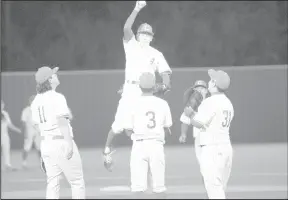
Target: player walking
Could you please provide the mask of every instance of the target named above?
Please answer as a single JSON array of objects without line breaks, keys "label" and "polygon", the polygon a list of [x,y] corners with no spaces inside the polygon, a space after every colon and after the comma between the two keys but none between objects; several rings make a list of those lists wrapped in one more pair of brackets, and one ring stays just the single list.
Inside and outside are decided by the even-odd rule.
[{"label": "player walking", "polygon": [[27,162],[28,154],[30,151],[34,143],[34,147],[38,153],[39,159],[41,158],[40,147],[40,133],[34,128],[32,120],[31,104],[33,101],[35,97],[35,95],[32,95],[29,99],[29,105],[23,109],[21,117],[21,121],[23,122],[24,130],[25,130],[24,141],[24,145],[22,155],[22,166],[24,169],[27,168]]},{"label": "player walking", "polygon": [[41,139],[41,155],[45,165],[47,178],[46,199],[59,199],[60,183],[59,183],[62,172],[64,174],[71,186],[73,199],[85,199],[85,185],[83,175],[82,163],[78,148],[73,139],[73,135],[72,128],[70,124],[70,118],[71,114],[67,105],[66,98],[61,94],[55,91],[57,87],[60,83],[57,76],[58,67],[52,68],[45,66],[40,68],[39,68],[35,75],[37,86],[36,85],[37,94],[31,105],[32,115],[33,122],[40,131]]},{"label": "player walking", "polygon": [[[147,190],[148,170],[150,169],[152,180],[152,188],[154,193],[159,197],[165,197],[165,193],[166,189],[165,184],[165,157],[164,153],[165,133],[166,132],[170,133],[169,127],[172,127],[172,119],[169,105],[166,101],[153,95],[155,84],[155,75],[151,73],[143,73],[140,78],[140,87],[143,93],[141,97],[136,100],[134,107],[129,119],[129,123],[126,126],[127,130],[130,130],[133,143],[130,160],[131,186],[131,191],[141,194]],[[107,144],[106,148],[110,148],[110,144]]]},{"label": "player walking", "polygon": [[10,129],[15,132],[20,133],[21,133],[21,130],[13,124],[11,120],[8,112],[4,110],[5,106],[4,102],[5,101],[1,100],[1,143],[2,155],[4,158],[4,170],[10,171],[14,171],[17,169],[13,167],[12,168],[10,157],[10,139],[8,129]]},{"label": "player walking", "polygon": [[225,192],[230,175],[232,164],[233,151],[230,139],[230,126],[234,116],[234,109],[231,102],[224,92],[229,88],[230,82],[230,77],[225,71],[211,69],[207,71],[211,79],[208,84],[208,89],[211,95],[211,97],[205,99],[200,105],[198,109],[198,113],[193,117],[194,110],[190,109],[188,115],[192,115],[191,120],[191,124],[195,127],[202,129],[197,137],[201,148],[199,156],[201,173],[203,177],[206,190],[209,199],[226,199]]},{"label": "player walking", "polygon": [[132,26],[137,15],[140,10],[146,5],[146,1],[137,1],[134,10],[128,18],[124,26],[123,32],[124,32],[123,42],[125,53],[126,59],[125,78],[125,82],[123,86],[123,91],[119,102],[114,121],[108,134],[107,142],[113,139],[114,135],[120,133],[124,130],[127,119],[127,114],[133,106],[132,106],[135,101],[142,93],[141,89],[139,87],[139,78],[142,73],[147,72],[154,73],[158,71],[162,78],[163,82],[159,90],[166,91],[170,89],[170,76],[172,72],[164,57],[162,53],[150,46],[154,34],[152,28],[149,24],[145,23],[140,25],[137,32],[136,38],[132,30]]}]

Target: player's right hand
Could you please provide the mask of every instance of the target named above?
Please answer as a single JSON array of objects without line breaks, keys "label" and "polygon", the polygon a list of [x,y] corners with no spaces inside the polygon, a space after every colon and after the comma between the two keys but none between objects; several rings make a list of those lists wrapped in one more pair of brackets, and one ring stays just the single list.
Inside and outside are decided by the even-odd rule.
[{"label": "player's right hand", "polygon": [[68,160],[72,158],[73,154],[73,144],[69,144],[68,147],[66,157]]},{"label": "player's right hand", "polygon": [[22,133],[21,129],[17,128],[16,127],[15,132],[16,132],[20,134],[21,133]]},{"label": "player's right hand", "polygon": [[186,135],[181,135],[179,139],[180,144],[181,143],[185,143],[186,141]]},{"label": "player's right hand", "polygon": [[135,6],[135,10],[139,11],[146,6],[146,1],[137,1]]}]

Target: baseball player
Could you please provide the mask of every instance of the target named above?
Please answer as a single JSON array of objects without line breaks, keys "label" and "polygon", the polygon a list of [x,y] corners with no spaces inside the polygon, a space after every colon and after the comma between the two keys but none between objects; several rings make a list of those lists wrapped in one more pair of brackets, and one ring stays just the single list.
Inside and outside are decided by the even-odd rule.
[{"label": "baseball player", "polygon": [[[190,107],[196,112],[197,112],[199,106],[205,98],[209,95],[206,82],[202,80],[197,80],[194,84],[194,86],[186,90],[184,94],[184,100],[185,108]],[[187,133],[191,124],[191,119],[190,121],[191,116],[187,116],[185,113],[186,109],[185,109],[180,118],[181,124],[181,135],[179,139],[180,143],[186,143]],[[198,143],[197,144],[198,140],[194,139],[198,136],[199,129],[195,127],[193,127],[193,131],[194,145],[196,157],[199,164],[199,151],[200,147]]]},{"label": "baseball player", "polygon": [[35,97],[35,95],[32,95],[29,99],[29,105],[23,109],[21,117],[21,121],[23,122],[24,130],[25,130],[24,141],[24,145],[22,155],[22,166],[24,169],[27,168],[27,163],[28,153],[29,153],[31,149],[33,144],[38,154],[40,160],[41,156],[40,149],[40,135],[38,131],[34,128],[32,121],[31,104],[33,101]]},{"label": "baseball player", "polygon": [[35,75],[37,85],[36,88],[37,94],[31,105],[32,117],[33,122],[36,127],[40,131],[41,139],[40,149],[43,162],[41,165],[45,170],[47,178],[46,199],[59,199],[60,183],[61,174],[64,174],[71,186],[73,199],[85,199],[85,186],[81,158],[76,144],[73,139],[73,132],[70,123],[70,118],[71,114],[67,105],[66,98],[62,94],[55,91],[57,87],[60,83],[57,76],[58,67],[52,68],[45,66],[40,68],[39,68]]},{"label": "baseball player", "polygon": [[10,139],[8,129],[10,129],[15,132],[17,133],[21,133],[21,130],[13,124],[11,120],[8,112],[4,110],[5,106],[4,102],[5,101],[1,100],[1,145],[2,155],[4,159],[4,170],[11,171],[15,171],[16,169],[11,165],[10,154]]},{"label": "baseball player", "polygon": [[142,73],[147,72],[153,73],[157,72],[161,75],[163,83],[158,86],[158,91],[163,91],[163,94],[170,89],[170,77],[172,72],[162,53],[150,46],[154,34],[152,28],[149,24],[145,23],[140,25],[137,31],[137,35],[135,36],[132,30],[132,26],[137,15],[140,10],[146,5],[146,1],[137,1],[134,10],[128,18],[124,26],[123,32],[124,32],[123,42],[125,53],[126,59],[125,76],[125,80],[121,96],[115,116],[115,118],[107,137],[107,142],[113,139],[114,135],[121,133],[124,129],[123,125],[127,122],[127,114],[135,101],[142,93],[141,89],[139,87],[139,78]]},{"label": "baseball player", "polygon": [[[148,170],[150,169],[152,180],[152,191],[160,198],[165,197],[165,193],[166,189],[165,184],[165,157],[164,153],[165,133],[170,133],[170,128],[172,125],[172,119],[169,105],[166,101],[153,95],[155,84],[155,74],[149,73],[143,73],[140,78],[140,87],[143,93],[141,97],[136,100],[134,107],[129,118],[129,122],[126,126],[126,128],[131,134],[131,139],[133,143],[130,160],[131,184],[131,191],[141,195],[147,190]],[[110,149],[110,143],[105,147]],[[111,161],[110,157],[109,161]]]},{"label": "baseball player", "polygon": [[197,113],[190,108],[186,108],[186,114],[191,117],[191,124],[195,127],[201,130],[196,138],[198,143],[201,147],[199,155],[200,167],[201,173],[203,177],[206,190],[209,199],[226,199],[225,192],[230,175],[232,164],[233,151],[230,139],[230,126],[234,116],[234,109],[232,104],[228,97],[225,95],[225,91],[229,88],[230,82],[230,77],[225,71],[211,69],[207,71],[211,79],[208,84],[208,89],[211,95],[211,97],[206,98],[200,105]]}]

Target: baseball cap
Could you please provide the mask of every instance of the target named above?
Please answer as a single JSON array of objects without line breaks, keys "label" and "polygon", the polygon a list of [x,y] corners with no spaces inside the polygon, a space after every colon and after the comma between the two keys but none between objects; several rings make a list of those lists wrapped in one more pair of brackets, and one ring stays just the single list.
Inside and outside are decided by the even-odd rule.
[{"label": "baseball cap", "polygon": [[207,88],[207,83],[205,81],[201,80],[197,80],[196,82],[195,80],[194,87],[194,88],[198,87],[202,87]]},{"label": "baseball cap", "polygon": [[140,25],[137,31],[137,33],[140,33],[149,34],[153,36],[154,34],[153,30],[151,26],[152,25],[146,24],[148,23],[144,23]]},{"label": "baseball cap", "polygon": [[38,84],[44,83],[46,81],[54,74],[59,70],[59,67],[56,67],[52,69],[51,68],[47,66],[42,66],[44,67],[38,68],[38,70],[35,75],[35,79]]},{"label": "baseball cap", "polygon": [[139,86],[144,89],[150,89],[154,88],[156,81],[154,74],[153,74],[149,72],[146,72],[141,75],[139,80],[140,80]]},{"label": "baseball cap", "polygon": [[208,75],[209,75],[211,79],[215,81],[216,86],[222,90],[227,90],[229,88],[230,84],[230,79],[229,75],[225,72],[221,70],[219,70],[209,69],[208,71]]}]

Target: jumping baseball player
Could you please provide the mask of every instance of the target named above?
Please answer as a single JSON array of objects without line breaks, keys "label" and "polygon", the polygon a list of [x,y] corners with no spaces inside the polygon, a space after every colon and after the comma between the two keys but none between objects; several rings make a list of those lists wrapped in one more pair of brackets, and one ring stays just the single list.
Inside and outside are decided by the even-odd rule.
[{"label": "jumping baseball player", "polygon": [[31,104],[33,101],[35,97],[35,95],[32,95],[29,99],[29,105],[23,109],[21,117],[21,122],[22,120],[24,128],[25,132],[24,139],[24,145],[22,155],[22,166],[24,169],[27,168],[27,162],[28,154],[30,151],[34,143],[34,146],[39,156],[39,160],[41,158],[40,147],[40,134],[34,127],[32,121]]},{"label": "jumping baseball player", "polygon": [[70,123],[70,118],[71,114],[67,105],[66,98],[61,94],[55,91],[57,87],[60,83],[57,76],[58,67],[52,68],[45,66],[40,68],[39,68],[35,75],[37,85],[36,88],[37,94],[31,105],[32,116],[33,122],[37,129],[39,129],[41,137],[41,155],[43,160],[44,168],[46,171],[47,180],[46,199],[59,199],[60,183],[61,174],[64,174],[71,186],[73,199],[85,199],[85,186],[81,158],[76,144],[73,139],[73,132]]},{"label": "jumping baseball player", "polygon": [[[150,170],[152,177],[152,191],[160,198],[165,196],[166,187],[165,186],[165,157],[164,153],[165,133],[170,133],[170,128],[172,125],[172,119],[169,105],[166,101],[153,95],[155,84],[155,74],[149,73],[143,73],[140,78],[140,87],[143,93],[136,101],[134,105],[134,108],[131,113],[128,124],[126,124],[126,129],[130,131],[133,143],[130,160],[131,184],[131,191],[136,193],[141,194],[147,190],[148,170]],[[109,143],[106,147],[107,148],[111,147]],[[110,155],[109,157],[109,161],[111,161]]]},{"label": "jumping baseball player", "polygon": [[11,165],[10,154],[10,140],[8,128],[9,129],[17,133],[21,133],[21,130],[13,124],[11,120],[8,112],[4,110],[5,106],[4,102],[5,101],[1,100],[1,145],[2,155],[4,159],[4,170],[11,171],[15,171],[16,169]]},{"label": "jumping baseball player", "polygon": [[125,77],[125,83],[124,83],[120,101],[119,102],[114,121],[108,134],[107,142],[113,139],[114,135],[121,133],[124,129],[124,124],[126,124],[127,118],[127,114],[132,107],[133,104],[138,97],[141,96],[142,92],[139,86],[139,78],[143,72],[148,72],[153,73],[158,72],[161,76],[164,84],[160,84],[157,88],[158,92],[162,92],[164,93],[170,89],[170,76],[172,72],[164,57],[162,53],[150,46],[154,34],[152,28],[149,24],[145,23],[140,25],[137,31],[137,35],[135,36],[132,30],[132,26],[137,15],[140,10],[146,5],[146,1],[137,1],[134,10],[128,18],[124,26],[123,32],[124,32],[123,42],[125,53],[126,58]]},{"label": "jumping baseball player", "polygon": [[[208,95],[208,91],[206,82],[202,80],[199,80],[195,82],[193,87],[191,87],[185,91],[184,96],[184,101],[185,109],[180,118],[181,124],[181,135],[179,139],[180,143],[186,143],[187,133],[191,124],[191,119],[190,121],[191,116],[187,116],[185,113],[187,107],[191,107],[196,113],[197,112],[199,106],[202,102]],[[200,147],[196,138],[198,135],[199,129],[195,127],[193,127],[194,148],[195,150],[196,157],[199,164],[199,151]]]},{"label": "jumping baseball player", "polygon": [[225,199],[226,197],[225,192],[230,175],[232,164],[233,151],[230,139],[230,126],[234,116],[234,109],[232,104],[228,97],[225,95],[225,91],[229,88],[230,82],[230,77],[225,71],[211,69],[207,71],[211,79],[208,84],[208,89],[211,95],[211,97],[206,98],[200,105],[197,114],[190,108],[185,111],[187,115],[191,116],[191,124],[195,127],[201,129],[198,134],[200,134],[195,138],[198,139],[198,143],[201,147],[199,155],[201,173],[203,177],[206,190],[209,199]]}]

